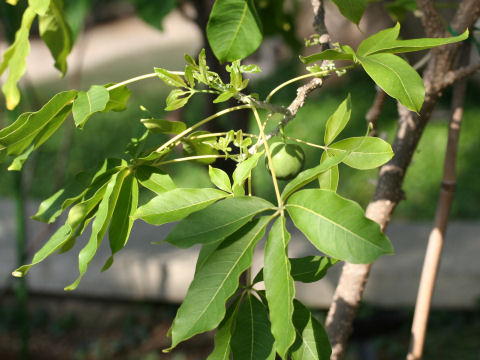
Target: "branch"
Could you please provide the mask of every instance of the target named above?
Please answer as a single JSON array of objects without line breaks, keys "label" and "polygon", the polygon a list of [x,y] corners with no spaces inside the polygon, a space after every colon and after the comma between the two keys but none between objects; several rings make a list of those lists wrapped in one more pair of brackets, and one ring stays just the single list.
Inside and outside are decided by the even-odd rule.
[{"label": "branch", "polygon": [[[466,78],[464,78],[455,84],[453,92],[452,109],[448,135],[448,139],[444,164],[444,170],[434,227],[430,234],[421,277],[417,298],[411,334],[410,350],[407,356],[407,360],[420,360],[422,357],[425,337],[431,303],[442,252],[444,238],[455,190],[456,180],[456,174],[455,169],[461,123],[463,115],[466,89],[467,83]],[[462,62],[468,63],[469,53],[469,46],[468,42],[463,48],[462,56]]]},{"label": "branch", "polygon": [[436,9],[432,0],[417,0],[418,7],[422,14],[421,18],[423,26],[427,36],[432,37],[439,37],[445,33],[444,28],[439,14]]},{"label": "branch", "polygon": [[377,122],[382,110],[387,95],[381,88],[377,86],[376,89],[376,94],[375,98],[371,107],[367,112],[365,116],[366,122],[367,120],[367,125],[372,124],[372,130],[369,135],[372,136],[377,136]]},{"label": "branch", "polygon": [[456,70],[453,70],[446,73],[443,83],[441,85],[442,89],[450,85],[471,75],[477,71],[480,70],[480,62],[475,63],[477,64],[471,64],[467,66],[462,67]]}]

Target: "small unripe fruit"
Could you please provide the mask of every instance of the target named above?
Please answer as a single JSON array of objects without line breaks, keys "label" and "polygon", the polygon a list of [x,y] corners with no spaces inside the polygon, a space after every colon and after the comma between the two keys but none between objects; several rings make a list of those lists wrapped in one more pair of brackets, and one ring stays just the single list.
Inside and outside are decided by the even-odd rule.
[{"label": "small unripe fruit", "polygon": [[[270,145],[270,149],[272,157],[272,161],[275,172],[276,178],[280,180],[289,180],[294,178],[303,168],[305,157],[303,149],[298,144],[286,144],[282,142],[275,142]],[[265,156],[265,160],[267,169],[270,170],[269,164],[267,156]]]}]

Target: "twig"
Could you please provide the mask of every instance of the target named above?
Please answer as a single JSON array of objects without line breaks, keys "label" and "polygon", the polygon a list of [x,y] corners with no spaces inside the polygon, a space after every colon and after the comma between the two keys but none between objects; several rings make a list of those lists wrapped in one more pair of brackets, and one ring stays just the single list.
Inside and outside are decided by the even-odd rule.
[{"label": "twig", "polygon": [[445,74],[443,83],[441,85],[442,87],[446,87],[450,85],[459,80],[462,80],[467,77],[471,75],[477,71],[480,70],[480,62],[477,62],[477,63],[462,67],[456,70],[450,71]]},{"label": "twig", "polygon": [[[452,112],[449,126],[448,139],[445,158],[443,176],[440,195],[436,213],[435,224],[430,234],[419,287],[412,327],[410,347],[406,360],[420,360],[422,357],[429,314],[431,304],[443,246],[444,238],[451,206],[454,195],[456,183],[456,174],[455,169],[461,123],[464,110],[464,105],[467,82],[465,78],[454,85],[452,104]],[[468,43],[463,48],[462,59],[463,63],[468,62],[469,49]]]},{"label": "twig", "polygon": [[387,95],[380,87],[376,87],[377,92],[375,98],[371,107],[368,111],[365,116],[366,122],[367,120],[367,125],[372,124],[372,129],[369,135],[372,136],[377,136],[377,122],[380,115]]}]

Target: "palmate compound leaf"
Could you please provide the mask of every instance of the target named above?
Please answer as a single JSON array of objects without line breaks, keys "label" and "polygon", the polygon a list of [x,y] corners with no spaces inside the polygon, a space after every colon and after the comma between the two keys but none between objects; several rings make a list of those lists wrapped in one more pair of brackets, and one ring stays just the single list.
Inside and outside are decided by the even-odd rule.
[{"label": "palmate compound leaf", "polygon": [[296,332],[296,340],[290,350],[291,358],[293,360],[326,360],[330,359],[331,351],[331,347],[325,330],[321,324],[317,321],[313,315],[303,304],[296,300],[294,300],[294,307],[293,322]]},{"label": "palmate compound leaf", "polygon": [[180,248],[187,248],[196,244],[207,244],[218,243],[239,229],[253,218],[255,215],[276,208],[273,204],[260,198],[252,196],[242,196],[240,197],[232,197],[216,202],[201,210],[191,214],[179,222],[164,240]]},{"label": "palmate compound leaf", "polygon": [[239,277],[251,264],[255,246],[265,233],[265,229],[272,217],[265,216],[254,220],[245,225],[225,239],[210,255],[207,262],[197,270],[183,302],[179,309],[169,332],[172,338],[172,345],[167,351],[171,350],[181,342],[197,334],[211,330],[218,326],[225,316],[225,303],[235,292],[239,284]]},{"label": "palmate compound leaf", "polygon": [[259,18],[257,14],[253,0],[217,0],[213,6],[207,26],[207,37],[214,54],[220,62],[230,62],[243,59],[255,51],[260,45],[262,41],[262,26]]},{"label": "palmate compound leaf", "polygon": [[177,188],[159,194],[153,198],[146,204],[138,208],[134,215],[135,218],[139,218],[153,225],[159,225],[180,220],[195,212],[203,209],[213,203],[228,196],[228,193],[215,189],[210,188],[198,189]]},{"label": "palmate compound leaf", "polygon": [[58,93],[39,110],[32,113],[25,113],[19,116],[17,120],[9,126],[0,131],[0,149],[4,147],[7,155],[18,155],[23,158],[20,163],[10,169],[13,170],[20,170],[21,166],[31,151],[37,148],[47,140],[62,124],[71,111],[72,106],[71,104],[77,93],[75,90]]},{"label": "palmate compound leaf", "polygon": [[295,224],[306,236],[314,246],[324,253],[335,258],[347,261],[351,263],[372,263],[380,254],[393,254],[393,249],[389,240],[383,233],[377,223],[365,217],[363,209],[356,203],[346,199],[328,190],[314,189],[300,190],[290,197],[286,207]]},{"label": "palmate compound leaf", "polygon": [[2,90],[5,96],[7,109],[12,110],[17,106],[20,100],[20,93],[17,84],[18,82],[25,72],[26,68],[26,59],[30,51],[29,37],[30,29],[36,14],[31,8],[27,7],[23,15],[20,28],[16,32],[14,41],[10,46],[3,54],[3,59],[0,65],[0,76],[8,67],[8,76],[2,86]]},{"label": "palmate compound leaf", "polygon": [[286,228],[285,221],[285,217],[281,216],[274,224],[269,233],[266,243],[264,257],[264,276],[266,295],[270,312],[271,330],[275,338],[275,345],[276,351],[282,359],[286,359],[288,350],[295,340],[295,330],[292,323],[293,307],[293,301],[295,294],[295,288],[291,272],[291,268],[287,253],[290,236]]},{"label": "palmate compound leaf", "polygon": [[231,346],[233,360],[274,360],[276,354],[274,345],[275,341],[270,329],[270,323],[266,306],[252,294],[248,293],[241,305],[237,316],[235,330],[232,335]]}]

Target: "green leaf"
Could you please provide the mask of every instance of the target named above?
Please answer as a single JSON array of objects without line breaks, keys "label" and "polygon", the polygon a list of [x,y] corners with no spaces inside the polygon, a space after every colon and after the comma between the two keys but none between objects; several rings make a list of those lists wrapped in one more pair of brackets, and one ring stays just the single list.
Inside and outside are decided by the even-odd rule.
[{"label": "green leaf", "polygon": [[[131,94],[130,90],[124,85],[123,86],[117,87],[109,91],[109,99],[106,105],[104,110],[101,112],[106,112],[113,111],[118,112],[126,110],[126,104]],[[110,87],[116,84],[110,83],[103,86],[106,88]]]},{"label": "green leaf", "polygon": [[425,97],[425,89],[422,79],[418,74],[406,61],[395,55],[386,53],[382,53],[357,58],[367,73],[379,87],[383,89],[387,94],[396,99],[403,105],[409,109],[416,112],[420,111]]},{"label": "green leaf", "polygon": [[164,173],[157,168],[150,166],[145,165],[141,165],[136,168],[136,176],[141,185],[154,192],[158,194],[171,190],[176,189],[177,187],[169,175]]},{"label": "green leaf", "polygon": [[214,349],[210,355],[208,356],[207,360],[230,360],[230,352],[231,354],[230,345],[231,341],[232,333],[235,328],[235,325],[240,303],[242,296],[239,296],[231,303],[227,310],[224,318],[220,324],[215,334],[214,341]]},{"label": "green leaf", "polygon": [[324,138],[325,145],[328,146],[341,132],[343,130],[350,119],[351,113],[351,98],[349,94],[345,100],[341,103],[335,111],[330,117],[327,121],[326,126]]},{"label": "green leaf", "polygon": [[257,166],[259,158],[263,155],[263,151],[261,152],[257,152],[247,159],[238,164],[235,169],[232,176],[233,180],[233,187],[238,186],[243,188],[244,183],[250,174],[253,169]]},{"label": "green leaf", "polygon": [[108,234],[109,238],[110,247],[112,254],[102,269],[103,272],[113,264],[114,255],[124,247],[128,240],[134,220],[132,215],[133,215],[137,207],[138,201],[138,184],[136,179],[132,174],[128,174],[124,180],[112,215]]},{"label": "green leaf", "polygon": [[379,256],[383,254],[393,254],[393,249],[391,243],[382,231],[377,223],[365,217],[363,209],[357,203],[346,199],[328,190],[314,189],[300,190],[291,196],[286,207],[295,224],[306,236],[315,247],[324,253],[335,258],[347,261],[351,263],[371,263]]},{"label": "green leaf", "polygon": [[72,112],[76,127],[82,128],[85,124],[88,119],[96,112],[104,111],[109,100],[109,92],[104,86],[94,85],[86,92],[80,91],[77,97],[73,103],[73,108]]},{"label": "green leaf", "polygon": [[26,59],[30,51],[29,34],[31,26],[36,14],[33,10],[27,7],[23,14],[21,25],[15,35],[15,40],[11,46],[3,53],[3,59],[0,65],[0,74],[1,76],[8,66],[9,70],[8,75],[2,86],[2,90],[6,99],[6,106],[8,110],[12,110],[17,106],[20,100],[20,93],[17,84],[18,82],[25,72],[26,68]]},{"label": "green leaf", "polygon": [[379,32],[364,40],[359,46],[357,52],[359,56],[367,56],[382,53],[402,53],[418,51],[428,49],[439,46],[458,42],[467,39],[469,35],[468,29],[462,34],[454,37],[444,38],[424,38],[404,40],[399,40],[398,37],[400,28],[400,24],[398,23],[392,28],[386,29]]},{"label": "green leaf", "polygon": [[282,199],[287,199],[292,193],[316,179],[317,179],[320,174],[328,170],[332,167],[340,163],[347,155],[347,153],[342,153],[336,156],[329,156],[317,166],[300,172],[297,176],[286,185],[282,192]]},{"label": "green leaf", "polygon": [[51,0],[28,0],[28,2],[29,8],[33,10],[36,14],[41,15],[45,15],[50,6]]},{"label": "green leaf", "polygon": [[64,2],[65,17],[68,24],[72,32],[73,41],[78,38],[79,33],[83,31],[85,24],[86,19],[94,3],[90,0],[77,0],[75,1],[70,1]]},{"label": "green leaf", "polygon": [[340,11],[342,15],[357,25],[358,25],[362,17],[367,5],[368,0],[331,0],[336,4]]},{"label": "green leaf", "polygon": [[[290,274],[294,281],[298,281],[308,283],[316,282],[325,276],[329,268],[336,264],[339,260],[323,256],[308,256],[300,258],[288,258],[291,266],[291,270]],[[254,284],[265,280],[263,275],[264,271],[262,268],[255,277],[253,281]]]},{"label": "green leaf", "polygon": [[346,158],[342,161],[347,165],[353,168],[364,170],[376,168],[386,163],[392,158],[394,154],[389,143],[377,137],[352,137],[337,142],[331,145],[328,150],[329,154],[334,154],[334,156],[340,156],[342,152],[348,154]]},{"label": "green leaf", "polygon": [[174,121],[163,119],[147,118],[149,119],[140,119],[141,123],[150,131],[153,133],[174,134],[178,134],[182,132],[186,129],[186,123],[179,121]]},{"label": "green leaf", "polygon": [[76,175],[74,179],[63,189],[60,190],[45,200],[40,203],[37,213],[32,218],[32,219],[48,223],[54,222],[61,212],[78,200],[83,196],[90,181],[90,177],[87,173],[83,172]]},{"label": "green leaf", "polygon": [[215,55],[220,62],[231,62],[237,60],[243,59],[255,51],[260,45],[262,41],[262,27],[255,8],[253,0],[216,0],[212,9],[206,30],[209,43]]},{"label": "green leaf", "polygon": [[343,52],[339,49],[329,49],[327,50],[320,52],[322,53],[317,53],[306,57],[300,56],[300,60],[304,63],[307,64],[314,63],[319,61],[328,60],[348,60],[353,61],[355,57],[351,54]]},{"label": "green leaf", "polygon": [[213,101],[213,103],[219,103],[224,102],[228,100],[233,97],[236,93],[236,91],[232,89],[228,89],[230,90],[227,90],[218,95]]},{"label": "green leaf", "polygon": [[108,183],[103,197],[98,206],[98,210],[95,218],[93,221],[91,235],[89,240],[85,247],[81,249],[78,257],[79,261],[79,275],[75,281],[63,290],[75,290],[89,266],[98,249],[103,238],[106,232],[114,210],[123,182],[128,172],[126,168],[114,174]]},{"label": "green leaf", "polygon": [[180,90],[181,89],[173,89],[169,94],[166,100],[166,105],[167,105],[165,109],[166,111],[170,111],[178,109],[182,107],[187,103],[191,96],[193,96],[193,92]]},{"label": "green leaf", "polygon": [[179,75],[175,74],[174,74],[165,69],[161,68],[154,68],[154,70],[158,77],[166,84],[173,87],[181,87],[188,88],[188,87],[184,80]]},{"label": "green leaf", "polygon": [[22,266],[12,272],[12,275],[16,277],[21,277],[27,274],[31,267],[39,263],[62,247],[62,246],[70,237],[72,233],[72,228],[66,223],[57,230],[47,242],[43,245],[41,249],[36,252],[31,263],[27,265]]},{"label": "green leaf", "polygon": [[229,193],[232,193],[232,189],[229,177],[227,173],[220,169],[209,166],[209,176],[212,183],[220,189],[225,191]]},{"label": "green leaf", "polygon": [[336,192],[338,187],[339,177],[339,172],[338,165],[335,165],[326,171],[320,174],[318,178],[319,184],[319,188],[321,189],[330,190],[334,192]]},{"label": "green leaf", "polygon": [[138,208],[134,215],[135,218],[139,218],[153,225],[159,225],[180,220],[192,213],[196,212],[219,200],[224,198],[229,195],[222,191],[210,188],[200,189],[193,189],[177,188],[159,194],[153,198],[146,204]]},{"label": "green leaf", "polygon": [[291,349],[291,356],[292,360],[330,360],[331,348],[326,332],[322,325],[317,321],[313,315],[303,304],[296,300],[294,300],[294,308],[293,321],[297,334],[295,342]]},{"label": "green leaf", "polygon": [[61,0],[43,1],[50,4],[47,12],[39,15],[39,31],[42,39],[49,49],[55,61],[55,66],[64,76],[67,70],[67,58],[71,51],[73,43],[72,32],[66,21],[66,17],[63,8],[63,4]]},{"label": "green leaf", "polygon": [[176,0],[164,0],[160,1],[142,0],[130,0],[135,6],[137,14],[147,23],[163,31],[162,23],[166,15],[167,15],[174,9],[177,4]]},{"label": "green leaf", "polygon": [[197,334],[214,329],[225,316],[225,303],[234,293],[237,289],[239,284],[239,277],[251,264],[255,245],[263,236],[270,217],[262,217],[247,224],[227,238],[209,257],[207,263],[198,269],[182,304],[179,309],[169,332],[172,338],[171,350],[181,342]]},{"label": "green leaf", "polygon": [[38,111],[33,113],[23,113],[14,123],[0,131],[0,147],[5,147],[8,155],[20,155],[32,145],[37,148],[53,134],[63,122],[71,110],[71,103],[77,92],[73,89],[72,91],[62,92],[56,95]]},{"label": "green leaf", "polygon": [[164,240],[178,247],[187,248],[196,244],[204,244],[217,242],[222,240],[236,231],[248,222],[256,215],[265,211],[274,209],[276,207],[269,202],[260,198],[252,196],[244,197],[231,197],[213,204],[200,211],[194,213],[179,222]]},{"label": "green leaf", "polygon": [[275,360],[275,352],[274,339],[270,330],[270,323],[267,311],[264,305],[252,294],[248,293],[240,307],[237,317],[235,330],[232,336],[231,345],[233,360]]},{"label": "green leaf", "polygon": [[10,171],[19,171],[22,169],[23,165],[33,151],[34,149],[34,145],[30,145],[30,147],[25,150],[22,154],[14,158],[14,159],[11,164],[7,169]]},{"label": "green leaf", "polygon": [[[213,136],[211,137],[207,137],[195,138],[195,137],[210,134],[206,131],[198,131],[191,134],[188,138],[184,138],[182,142],[182,151],[185,156],[189,157],[189,156],[212,155],[217,155],[220,153],[212,146],[217,142],[217,137]],[[210,164],[215,162],[216,158],[204,158],[196,160],[196,161],[202,164]]]},{"label": "green leaf", "polygon": [[295,340],[295,330],[292,323],[293,307],[293,301],[295,294],[295,288],[291,272],[291,268],[288,256],[288,245],[290,237],[285,225],[285,217],[281,216],[274,224],[269,233],[266,243],[264,257],[264,276],[266,295],[270,312],[271,330],[274,336],[276,350],[282,359],[286,359],[288,350]]}]

